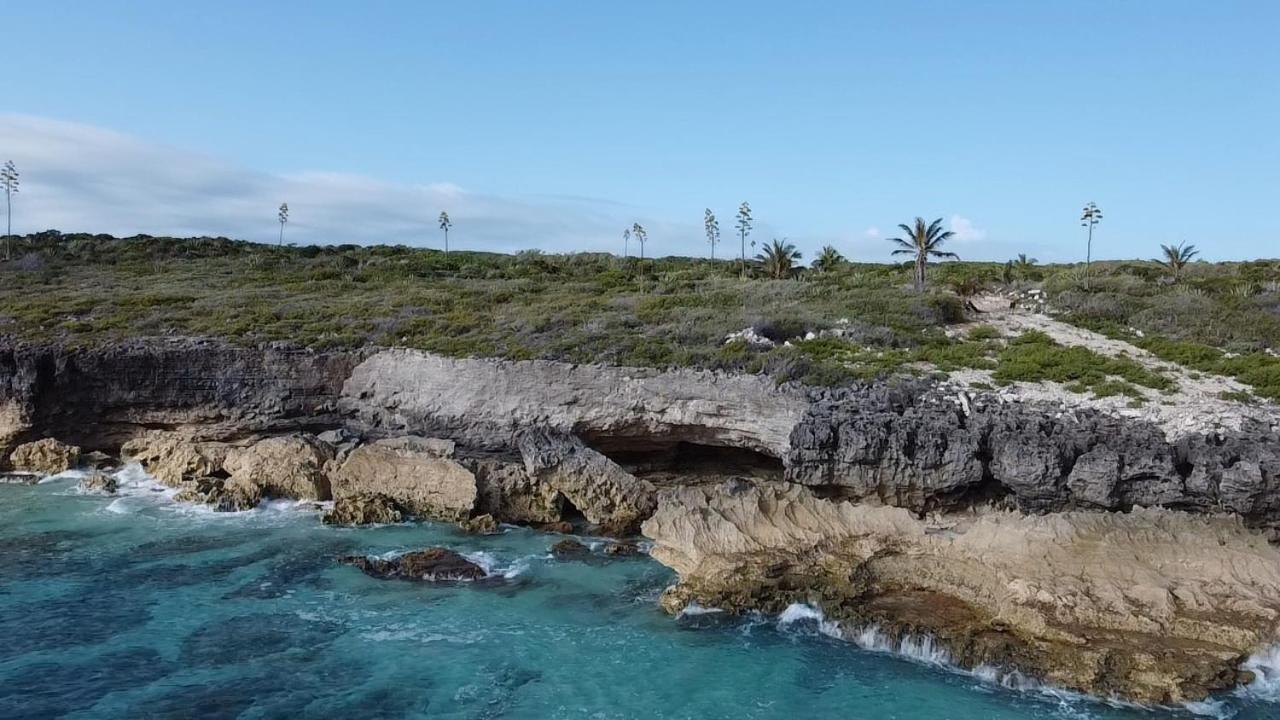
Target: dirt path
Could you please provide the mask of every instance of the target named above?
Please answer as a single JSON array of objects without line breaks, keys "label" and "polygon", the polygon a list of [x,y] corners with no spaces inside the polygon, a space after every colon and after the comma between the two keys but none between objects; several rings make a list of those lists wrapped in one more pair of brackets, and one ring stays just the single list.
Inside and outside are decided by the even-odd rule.
[{"label": "dirt path", "polygon": [[[1083,407],[1096,408],[1121,416],[1148,420],[1162,427],[1171,439],[1193,432],[1209,432],[1221,429],[1237,429],[1252,419],[1275,427],[1280,421],[1280,406],[1264,401],[1244,402],[1223,395],[1249,392],[1249,387],[1231,378],[1196,371],[1165,361],[1134,345],[1056,320],[1047,315],[1009,307],[1010,298],[990,294],[974,298],[974,306],[983,312],[975,321],[955,328],[957,333],[966,333],[975,325],[991,325],[1009,338],[1031,330],[1039,330],[1063,345],[1085,347],[1102,355],[1127,357],[1172,379],[1177,385],[1177,390],[1164,392],[1140,387],[1147,400],[1138,407],[1123,395],[1103,398],[1070,392],[1056,382],[1020,382],[997,390],[998,396],[1007,401],[1041,401],[1061,404],[1064,409]],[[975,383],[991,384],[991,371],[964,370],[951,374],[951,381],[961,389],[972,389]]]}]

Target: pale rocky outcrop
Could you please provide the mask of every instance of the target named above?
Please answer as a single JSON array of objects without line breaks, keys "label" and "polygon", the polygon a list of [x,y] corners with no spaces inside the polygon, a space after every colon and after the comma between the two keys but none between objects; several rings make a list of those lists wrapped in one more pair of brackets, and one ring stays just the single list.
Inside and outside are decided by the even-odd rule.
[{"label": "pale rocky outcrop", "polygon": [[17,446],[10,454],[9,463],[14,470],[22,472],[31,472],[50,475],[67,471],[77,466],[81,455],[81,449],[52,438],[45,438]]},{"label": "pale rocky outcrop", "polygon": [[563,502],[560,493],[554,488],[531,476],[527,470],[522,460],[494,457],[462,457],[457,460],[474,474],[477,486],[476,512],[490,515],[508,523],[537,524],[556,522],[561,518]]},{"label": "pale rocky outcrop", "polygon": [[460,521],[469,517],[476,504],[477,488],[475,475],[453,458],[454,444],[449,441],[407,436],[377,441],[354,449],[331,476],[332,493],[336,499],[358,494],[381,494],[391,499],[401,508],[414,515],[441,520]]},{"label": "pale rocky outcrop", "polygon": [[93,470],[85,475],[79,482],[79,487],[82,492],[110,495],[116,494],[118,487],[118,482],[115,477],[99,470]]},{"label": "pale rocky outcrop", "polygon": [[542,433],[530,433],[521,438],[520,447],[529,475],[563,495],[601,534],[626,535],[635,532],[641,522],[651,514],[656,504],[656,488],[647,481],[637,478],[600,453],[585,446],[574,438],[568,438]]},{"label": "pale rocky outcrop", "polygon": [[664,595],[664,606],[673,611],[690,602],[733,610],[757,609],[779,611],[792,602],[812,602],[853,630],[873,623],[889,634],[928,633],[937,636],[963,666],[996,665],[1087,692],[1165,703],[1196,699],[1248,679],[1237,670],[1246,655],[1280,640],[1280,550],[1233,518],[1140,509],[1124,514],[1075,511],[1041,516],[994,510],[921,519],[904,509],[821,499],[800,486],[731,484],[680,488],[663,495],[657,512],[644,525],[644,533],[656,542],[652,555],[678,572],[681,581]]},{"label": "pale rocky outcrop", "polygon": [[241,478],[262,488],[264,494],[268,496],[309,500],[327,500],[332,496],[326,466],[335,457],[332,449],[312,436],[302,434],[263,439],[246,448],[229,449],[222,467],[234,478]]},{"label": "pale rocky outcrop", "polygon": [[163,431],[151,431],[132,438],[122,446],[121,452],[124,457],[140,463],[156,479],[171,487],[182,487],[184,482],[201,479],[225,476],[224,464],[231,448],[223,443],[197,441],[183,433]]}]

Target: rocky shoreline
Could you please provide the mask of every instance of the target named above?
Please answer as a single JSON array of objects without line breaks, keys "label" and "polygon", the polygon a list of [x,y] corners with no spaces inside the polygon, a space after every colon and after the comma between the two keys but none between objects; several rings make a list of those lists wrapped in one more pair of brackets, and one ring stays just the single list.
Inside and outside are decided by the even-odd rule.
[{"label": "rocky shoreline", "polygon": [[928,634],[939,639],[962,667],[996,666],[1085,692],[1163,703],[1198,699],[1248,680],[1244,658],[1280,640],[1280,550],[1267,541],[1280,527],[1280,432],[1274,422],[1171,438],[1154,425],[1097,412],[951,392],[929,382],[878,383],[837,390],[776,385],[764,377],[511,361],[452,359],[406,350],[322,354],[280,346],[252,349],[194,340],[140,341],[105,349],[0,345],[0,470],[59,472],[95,452],[136,460],[182,499],[229,511],[251,507],[267,496],[334,502],[326,518],[335,523],[394,522],[407,516],[454,522],[481,532],[499,522],[626,537],[641,532],[655,542],[653,556],[680,574],[662,602],[673,613],[692,602],[733,611],[777,611],[796,601],[813,604],[851,628],[873,625],[889,635]]}]

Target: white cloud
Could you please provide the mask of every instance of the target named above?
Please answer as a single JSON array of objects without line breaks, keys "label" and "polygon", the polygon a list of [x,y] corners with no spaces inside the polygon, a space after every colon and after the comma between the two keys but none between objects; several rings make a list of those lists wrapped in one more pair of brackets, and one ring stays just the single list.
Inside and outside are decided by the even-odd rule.
[{"label": "white cloud", "polygon": [[866,229],[863,234],[864,237],[869,240],[877,240],[883,237],[880,229],[874,225]]},{"label": "white cloud", "polygon": [[635,209],[602,200],[566,197],[504,197],[468,191],[451,183],[397,184],[357,175],[321,171],[276,174],[239,167],[198,153],[87,125],[14,114],[0,114],[0,154],[18,164],[22,185],[14,207],[14,231],[23,233],[49,229],[78,232],[188,236],[209,235],[273,242],[277,234],[276,210],[281,202],[289,202],[290,217],[285,240],[300,243],[396,243],[437,246],[441,240],[435,218],[446,209],[454,223],[450,244],[458,248],[512,251],[535,247],[546,250],[621,250],[620,230],[637,220],[649,227],[657,252],[680,252],[683,236],[696,237],[697,229],[637,216]]},{"label": "white cloud", "polygon": [[987,234],[985,230],[975,226],[971,220],[959,215],[952,215],[949,220],[950,229],[954,234],[953,240],[960,243],[981,241],[985,239]]}]

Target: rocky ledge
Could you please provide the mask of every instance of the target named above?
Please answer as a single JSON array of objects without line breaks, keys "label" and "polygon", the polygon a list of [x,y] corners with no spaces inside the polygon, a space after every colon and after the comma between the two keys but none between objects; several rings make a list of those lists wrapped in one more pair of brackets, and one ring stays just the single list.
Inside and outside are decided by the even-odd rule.
[{"label": "rocky ledge", "polygon": [[456,522],[475,532],[493,532],[498,522],[629,537],[642,530],[657,543],[652,555],[677,570],[680,580],[662,601],[673,612],[692,600],[728,610],[779,610],[794,602],[813,602],[851,631],[870,624],[891,635],[931,634],[964,666],[997,666],[1086,691],[1163,702],[1193,699],[1248,679],[1241,658],[1280,641],[1280,555],[1267,541],[1280,525],[1280,413],[1266,405],[1238,428],[1168,435],[1160,426],[1086,407],[1062,407],[952,390],[930,382],[875,383],[835,390],[776,384],[765,377],[528,362],[452,359],[406,350],[344,354],[177,340],[133,343],[105,350],[0,345],[0,469],[56,472],[103,452],[136,460],[184,499],[226,510],[245,510],[268,496],[332,502],[328,523],[386,523],[414,517]]}]

